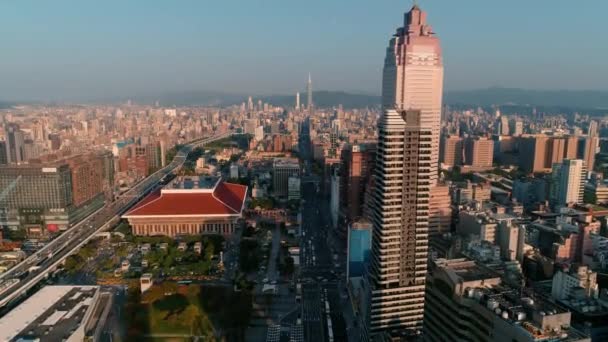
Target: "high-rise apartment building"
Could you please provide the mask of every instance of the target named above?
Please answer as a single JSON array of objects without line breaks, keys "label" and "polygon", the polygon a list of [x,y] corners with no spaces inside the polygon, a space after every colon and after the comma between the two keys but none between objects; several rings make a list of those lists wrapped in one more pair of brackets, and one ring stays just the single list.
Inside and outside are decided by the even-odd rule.
[{"label": "high-rise apartment building", "polygon": [[566,159],[559,163],[554,163],[552,170],[550,196],[551,205],[559,207],[564,206],[569,204],[582,203],[583,200],[586,170],[583,160],[577,159]]},{"label": "high-rise apartment building", "polygon": [[462,164],[463,156],[463,142],[461,137],[455,136],[451,136],[447,137],[443,137],[442,141],[441,150],[441,162],[447,167],[451,167]]},{"label": "high-rise apartment building", "polygon": [[547,172],[551,170],[553,164],[559,163],[564,159],[572,159],[576,158],[576,152],[578,148],[578,140],[576,136],[558,137],[552,137],[541,134],[535,135],[526,135],[519,138],[519,155],[520,153],[519,164],[520,168],[528,172]]},{"label": "high-rise apartment building", "polygon": [[425,277],[428,252],[429,200],[431,187],[435,185],[431,178],[432,170],[436,165],[431,162],[433,128],[421,126],[421,112],[386,110],[379,121],[379,138],[375,172],[375,194],[372,199],[371,220],[373,224],[373,234],[372,257],[370,277],[371,299],[369,331],[373,334],[397,331],[410,334],[416,334],[421,331],[424,308]]},{"label": "high-rise apartment building", "polygon": [[375,144],[358,144],[356,145],[348,146],[342,150],[340,168],[340,199],[339,204],[341,216],[347,221],[350,222],[363,215],[365,190],[369,185],[371,179],[371,175],[374,165],[376,149]]},{"label": "high-rise apartment building", "polygon": [[464,163],[473,167],[492,167],[493,161],[493,153],[494,149],[493,144],[494,144],[493,140],[488,139],[484,137],[470,137],[465,139],[464,146],[464,152],[465,158]]},{"label": "high-rise apartment building", "polygon": [[368,332],[376,336],[385,334],[404,336],[415,336],[421,333],[424,311],[424,296],[428,253],[429,201],[431,189],[437,181],[440,124],[443,83],[443,68],[440,44],[426,20],[426,14],[415,4],[406,15],[403,27],[398,28],[387,49],[383,73],[382,95],[383,114],[378,123],[378,141],[375,172],[375,191],[371,206],[371,219],[373,226],[372,258],[369,277],[370,299]]},{"label": "high-rise apartment building", "polygon": [[583,138],[579,143],[579,158],[584,159],[586,168],[590,171],[593,171],[595,164],[595,159],[599,143],[599,137],[595,136],[588,136]]}]

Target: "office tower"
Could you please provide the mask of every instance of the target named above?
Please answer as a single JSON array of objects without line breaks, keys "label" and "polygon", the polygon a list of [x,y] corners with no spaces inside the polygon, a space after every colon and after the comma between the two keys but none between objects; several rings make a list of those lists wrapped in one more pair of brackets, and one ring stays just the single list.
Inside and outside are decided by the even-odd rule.
[{"label": "office tower", "polygon": [[443,164],[447,167],[452,167],[457,165],[461,165],[463,160],[463,142],[461,137],[455,136],[451,136],[442,138],[441,153],[441,160]]},{"label": "office tower", "polygon": [[312,84],[311,76],[309,72],[309,76],[306,89],[307,91],[307,108],[309,111],[312,110],[313,104]]},{"label": "office tower", "polygon": [[275,158],[273,164],[273,188],[275,196],[281,198],[287,198],[289,193],[289,177],[295,176],[300,177],[300,167],[298,159],[294,158]]},{"label": "office tower", "polygon": [[493,159],[493,141],[484,137],[470,137],[465,139],[464,148],[464,152],[465,157],[464,164],[473,166],[474,167],[492,167]]},{"label": "office tower", "polygon": [[590,136],[582,138],[580,145],[580,153],[579,157],[585,161],[585,165],[588,171],[593,171],[595,164],[595,158],[597,150],[599,143],[599,137],[595,136]]},{"label": "office tower", "polygon": [[298,91],[296,94],[296,100],[295,109],[298,110],[300,109],[300,94]]},{"label": "office tower", "polygon": [[389,109],[402,110],[419,110],[421,114],[421,126],[433,128],[431,156],[431,183],[435,182],[437,178],[440,122],[442,105],[443,81],[443,72],[442,55],[439,38],[435,37],[431,26],[427,24],[425,13],[416,4],[405,16],[404,26],[397,29],[396,33],[389,43],[386,53],[383,72],[382,95],[382,102],[383,110]]},{"label": "office tower", "polygon": [[348,260],[346,273],[348,279],[352,277],[361,277],[365,274],[365,270],[370,261],[372,228],[372,224],[368,221],[364,219],[358,219],[350,224],[348,228],[347,249]]},{"label": "office tower", "polygon": [[346,146],[341,152],[340,175],[340,187],[339,192],[340,196],[339,207],[340,214],[347,222],[351,222],[357,218],[363,216],[365,190],[369,185],[374,165],[376,149],[376,144],[356,144],[358,145]]},{"label": "office tower", "polygon": [[[437,165],[431,162],[434,128],[430,126],[423,126],[422,112],[416,110],[398,111],[389,109],[385,111],[378,124],[379,133],[375,172],[375,194],[372,199],[371,218],[373,225],[372,261],[369,281],[371,290],[369,330],[372,334],[393,333],[417,334],[421,331],[424,308],[424,297],[428,242],[429,206],[430,188],[436,184],[431,179],[432,169]],[[408,16],[408,22],[419,22],[421,14],[415,6]]]},{"label": "office tower", "polygon": [[100,208],[104,204],[103,181],[104,174],[102,158],[99,154],[77,155],[66,159],[39,163],[39,162],[20,165],[9,165],[0,168],[0,207],[8,210],[9,228],[25,227],[42,231],[44,227],[50,230],[66,229],[70,223],[76,222]]},{"label": "office tower", "polygon": [[5,127],[5,132],[6,150],[7,160],[9,164],[17,164],[25,161],[24,158],[23,146],[24,144],[24,137],[23,133],[20,129],[19,125],[12,123],[8,123]]},{"label": "office tower", "polygon": [[510,128],[509,126],[509,130],[512,136],[519,136],[523,134],[523,121],[518,118],[514,118],[509,121]]},{"label": "office tower", "polygon": [[597,137],[598,135],[598,125],[597,121],[593,120],[592,119],[589,123],[588,132],[588,136],[591,137]]},{"label": "office tower", "polygon": [[554,164],[552,170],[550,196],[550,201],[553,206],[560,207],[576,203],[582,203],[583,200],[586,170],[583,160],[577,159],[565,159],[560,163]]}]

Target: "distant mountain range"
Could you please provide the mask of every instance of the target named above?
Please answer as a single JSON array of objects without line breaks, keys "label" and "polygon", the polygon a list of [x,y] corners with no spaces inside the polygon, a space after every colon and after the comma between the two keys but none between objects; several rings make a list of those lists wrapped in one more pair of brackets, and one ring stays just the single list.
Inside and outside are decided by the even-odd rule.
[{"label": "distant mountain range", "polygon": [[[448,91],[444,93],[444,104],[457,108],[462,107],[479,106],[483,107],[500,106],[501,112],[522,114],[531,113],[534,107],[541,112],[557,112],[568,113],[574,111],[583,111],[590,114],[599,115],[608,115],[608,91],[550,90],[529,90],[514,88],[488,88],[484,89],[461,91]],[[249,95],[243,94],[236,94],[208,91],[191,91],[187,92],[176,92],[154,95],[134,96],[130,99],[137,103],[153,104],[157,101],[163,106],[186,106],[193,105],[218,106],[237,105],[247,101]],[[312,96],[316,106],[322,108],[336,107],[341,104],[346,108],[380,107],[381,97],[376,95],[358,94],[340,91],[315,91]],[[290,107],[295,105],[295,95],[271,95],[252,96],[255,103],[259,100],[278,106]],[[126,102],[128,98],[111,98],[86,101],[92,103],[113,103]],[[306,105],[306,92],[300,92],[300,100],[302,105]],[[7,108],[15,103],[0,102],[0,108]]]},{"label": "distant mountain range", "polygon": [[[557,108],[608,110],[608,91],[549,90],[529,90],[513,88],[488,88],[486,89],[459,91],[449,91],[444,94],[444,103],[448,105],[478,106],[487,107],[491,106]],[[157,99],[163,106],[176,105],[215,105],[219,106],[237,104],[247,101],[248,95],[216,93],[212,92],[189,92],[168,94],[154,98],[134,98],[135,101],[153,102]],[[341,104],[346,108],[379,107],[381,102],[381,96],[358,94],[340,91],[314,91],[313,96],[314,102],[317,107],[325,108],[336,107]],[[265,95],[263,96],[253,96],[254,102],[261,100],[279,106],[295,106],[295,95]],[[300,92],[300,100],[302,105],[306,105],[306,92]]]},{"label": "distant mountain range", "polygon": [[528,90],[516,88],[487,88],[487,89],[460,91],[454,91],[446,92],[444,100],[448,105],[456,105],[460,104],[486,106],[499,105],[541,106],[586,108],[593,109],[608,109],[608,91],[568,90]]},{"label": "distant mountain range", "polygon": [[14,104],[12,103],[0,101],[0,109],[3,109],[12,107]]}]

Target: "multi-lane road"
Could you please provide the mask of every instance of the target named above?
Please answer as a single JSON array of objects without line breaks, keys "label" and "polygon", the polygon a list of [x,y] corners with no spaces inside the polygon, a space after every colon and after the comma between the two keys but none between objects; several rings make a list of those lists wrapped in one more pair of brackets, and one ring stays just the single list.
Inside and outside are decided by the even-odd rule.
[{"label": "multi-lane road", "polygon": [[324,196],[318,187],[319,181],[317,176],[311,175],[312,154],[307,121],[303,125],[300,143],[300,154],[304,162],[304,173],[302,191],[303,202],[302,213],[303,221],[301,226],[300,263],[300,280],[302,284],[302,311],[301,315],[305,341],[343,341],[347,340],[343,311],[348,305],[344,284],[344,250],[337,244],[332,243],[336,238],[334,230],[330,229],[329,201]]},{"label": "multi-lane road", "polygon": [[85,244],[98,233],[115,225],[119,220],[121,215],[148,194],[161,186],[165,177],[182,167],[187,158],[189,152],[194,148],[229,136],[233,133],[228,132],[188,143],[178,151],[171,163],[141,181],[128,191],[70,228],[19,264],[0,275],[0,308],[25,295],[28,291],[57,268],[63,261],[68,256]]}]

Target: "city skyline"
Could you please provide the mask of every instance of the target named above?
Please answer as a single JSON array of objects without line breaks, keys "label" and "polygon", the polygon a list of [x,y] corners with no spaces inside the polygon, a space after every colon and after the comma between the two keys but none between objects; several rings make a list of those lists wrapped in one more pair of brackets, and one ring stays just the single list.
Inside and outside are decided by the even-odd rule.
[{"label": "city skyline", "polygon": [[[14,70],[18,49],[8,49],[6,68],[12,73],[0,79],[0,100],[5,86],[34,95],[54,80],[49,99],[69,91],[73,100],[0,102],[0,341],[120,341],[161,340],[302,342],[469,341],[500,342],[608,342],[608,188],[608,91],[546,91],[506,88],[450,92],[451,67],[464,74],[461,86],[489,79],[499,82],[514,80],[534,84],[558,84],[563,77],[572,85],[594,82],[582,69],[602,78],[601,60],[586,48],[598,46],[593,34],[581,35],[599,21],[586,14],[588,4],[567,7],[559,30],[545,24],[559,18],[545,0],[522,6],[517,3],[479,3],[434,6],[412,1],[385,0],[364,14],[363,0],[339,0],[320,6],[317,0],[294,4],[269,0],[222,4],[130,2],[119,7],[106,3],[68,6],[61,1],[27,9],[41,21],[18,23],[19,15],[9,11],[12,46],[42,41],[38,55],[33,48]],[[330,84],[371,89],[379,75],[380,95],[325,90]],[[173,92],[173,96],[130,95],[144,73],[146,91]],[[211,83],[217,90],[174,92],[172,87]],[[280,95],[261,95],[288,81],[298,85],[279,88]],[[220,59],[209,74],[207,53]],[[381,71],[369,67],[372,56],[382,63]],[[76,100],[94,91],[97,101]],[[553,61],[530,71],[541,59]],[[559,55],[547,47],[558,41]],[[14,10],[30,6],[21,4],[6,5]],[[388,33],[375,32],[390,23]],[[556,66],[562,72],[544,75]],[[57,42],[74,43],[68,50]],[[585,63],[571,63],[579,55]],[[383,13],[388,2],[395,8]],[[372,19],[382,13],[381,24]]]},{"label": "city skyline", "polygon": [[[385,36],[402,18],[394,8],[409,6],[408,1],[391,0],[369,7],[363,2],[331,2],[318,11],[315,1],[299,4],[289,4],[273,1],[232,4],[205,4],[185,3],[181,6],[129,2],[118,7],[111,3],[96,5],[56,3],[51,4],[7,3],[0,5],[0,17],[6,25],[0,36],[6,46],[0,73],[4,76],[0,82],[0,98],[7,101],[36,100],[76,101],[121,96],[153,95],[166,92],[210,90],[231,93],[290,94],[303,90],[303,81],[310,70],[315,80],[316,89],[338,90],[379,95],[383,41],[377,37]],[[606,4],[600,2],[577,4],[577,16],[568,16],[572,3],[542,1],[524,5],[525,11],[521,10],[523,3],[490,4],[477,1],[467,6],[454,3],[424,3],[446,45],[446,91],[498,86],[537,89],[605,89],[606,70],[601,67],[602,46],[593,42],[601,41],[602,31],[599,15]],[[569,40],[574,42],[578,33],[568,27],[585,27],[586,40],[577,42],[577,49],[563,49]],[[587,56],[584,64],[574,62],[579,53]],[[512,52],[526,58],[509,58]]]}]

